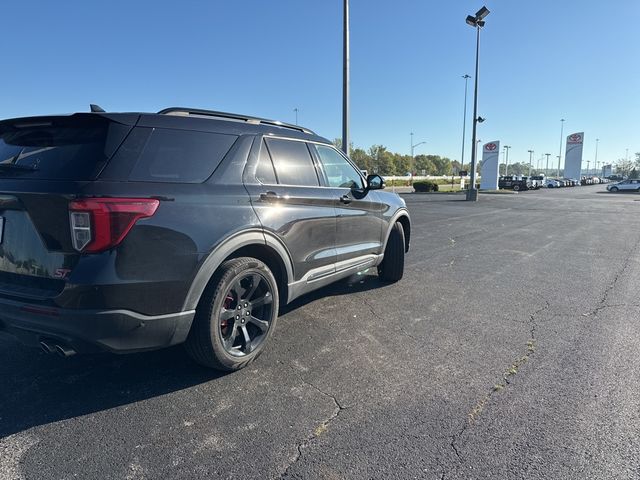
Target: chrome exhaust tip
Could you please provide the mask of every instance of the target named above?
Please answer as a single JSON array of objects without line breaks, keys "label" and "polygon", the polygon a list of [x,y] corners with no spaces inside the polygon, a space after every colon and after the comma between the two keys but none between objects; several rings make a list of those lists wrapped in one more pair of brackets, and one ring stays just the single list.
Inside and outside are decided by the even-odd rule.
[{"label": "chrome exhaust tip", "polygon": [[56,349],[54,345],[51,344],[46,341],[43,340],[39,342],[39,344],[43,352],[48,354],[55,353],[56,353]]},{"label": "chrome exhaust tip", "polygon": [[55,353],[56,353],[60,356],[66,358],[70,357],[76,354],[76,351],[70,348],[60,345],[55,345]]}]

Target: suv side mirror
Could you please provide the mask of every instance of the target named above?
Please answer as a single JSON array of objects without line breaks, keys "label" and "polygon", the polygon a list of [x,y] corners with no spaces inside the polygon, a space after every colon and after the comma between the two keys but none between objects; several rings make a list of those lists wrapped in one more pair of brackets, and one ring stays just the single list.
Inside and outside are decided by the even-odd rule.
[{"label": "suv side mirror", "polygon": [[367,190],[373,190],[384,189],[386,186],[384,179],[379,175],[375,174],[372,174],[367,176]]}]

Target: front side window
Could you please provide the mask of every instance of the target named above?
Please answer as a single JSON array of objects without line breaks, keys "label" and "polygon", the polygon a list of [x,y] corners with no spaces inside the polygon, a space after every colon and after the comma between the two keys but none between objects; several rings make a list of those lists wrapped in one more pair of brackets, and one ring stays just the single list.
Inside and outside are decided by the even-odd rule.
[{"label": "front side window", "polygon": [[319,183],[316,171],[308,149],[304,142],[279,139],[267,139],[266,141],[273,163],[277,178],[279,184],[299,186],[319,186]]},{"label": "front side window", "polygon": [[330,187],[356,189],[362,189],[363,185],[362,178],[359,173],[344,157],[331,147],[316,145],[315,147],[317,151]]}]

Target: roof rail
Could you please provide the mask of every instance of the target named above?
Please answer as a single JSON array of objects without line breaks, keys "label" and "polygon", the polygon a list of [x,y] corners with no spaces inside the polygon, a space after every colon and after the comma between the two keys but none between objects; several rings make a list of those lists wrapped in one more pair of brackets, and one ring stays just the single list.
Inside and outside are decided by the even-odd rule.
[{"label": "roof rail", "polygon": [[231,113],[210,110],[179,107],[170,107],[159,111],[158,114],[183,116],[188,116],[192,115],[197,116],[204,116],[225,119],[244,121],[251,124],[259,124],[275,126],[296,130],[305,133],[315,135],[315,132],[300,126],[286,123],[279,121]]}]

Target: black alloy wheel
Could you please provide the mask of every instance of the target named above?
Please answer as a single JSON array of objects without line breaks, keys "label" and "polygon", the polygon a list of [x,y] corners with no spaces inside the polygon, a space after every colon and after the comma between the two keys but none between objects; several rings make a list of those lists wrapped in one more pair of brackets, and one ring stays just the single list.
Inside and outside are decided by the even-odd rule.
[{"label": "black alloy wheel", "polygon": [[260,273],[250,273],[239,277],[226,292],[224,305],[218,315],[218,322],[219,331],[225,351],[231,355],[241,357],[249,354],[256,350],[265,339],[271,325],[273,314],[273,295],[268,282]]},{"label": "black alloy wheel", "polygon": [[278,287],[274,276],[266,264],[256,258],[240,257],[223,262],[202,295],[186,344],[187,351],[194,360],[205,366],[225,371],[237,370],[249,364],[261,354],[275,328],[279,305]]}]

